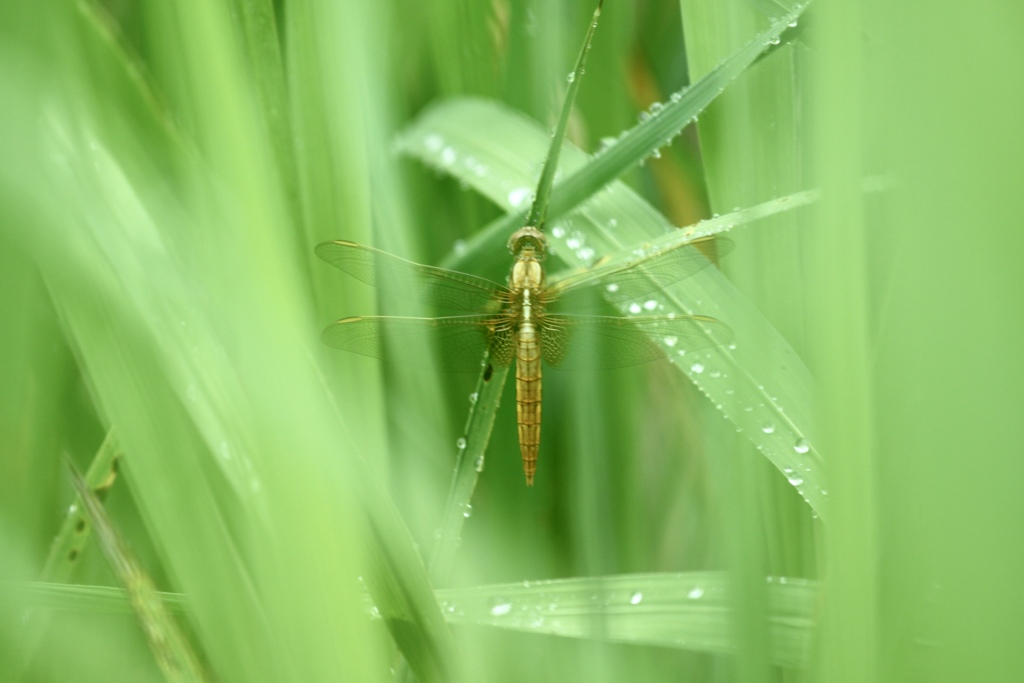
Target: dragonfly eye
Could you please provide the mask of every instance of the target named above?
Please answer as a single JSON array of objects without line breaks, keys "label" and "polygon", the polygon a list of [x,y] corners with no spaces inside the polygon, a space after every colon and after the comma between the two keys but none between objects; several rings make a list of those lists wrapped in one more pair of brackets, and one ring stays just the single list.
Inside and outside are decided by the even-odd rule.
[{"label": "dragonfly eye", "polygon": [[539,260],[543,258],[545,254],[547,246],[547,241],[544,235],[536,228],[531,226],[527,226],[513,233],[508,242],[508,248],[511,253],[518,254],[525,248],[532,248],[535,252],[535,257]]}]

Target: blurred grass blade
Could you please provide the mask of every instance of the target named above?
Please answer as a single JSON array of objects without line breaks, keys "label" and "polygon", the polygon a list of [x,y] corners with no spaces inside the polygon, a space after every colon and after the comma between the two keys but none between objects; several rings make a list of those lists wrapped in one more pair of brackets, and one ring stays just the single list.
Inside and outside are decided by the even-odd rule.
[{"label": "blurred grass blade", "polygon": [[140,622],[156,661],[166,680],[186,682],[207,680],[200,664],[187,639],[174,619],[166,609],[150,577],[140,565],[114,526],[98,498],[85,480],[69,463],[74,486],[82,503],[82,508],[95,530],[98,543],[118,579],[125,588],[135,613]]},{"label": "blurred grass blade", "polygon": [[[40,576],[40,582],[64,583],[68,581],[80,561],[91,534],[91,528],[81,497],[77,496],[70,505],[63,522],[51,545]],[[117,461],[120,454],[114,431],[110,430],[84,476],[84,485],[100,500],[115,482]],[[49,613],[33,611],[26,615],[24,626],[24,639],[21,644],[24,667],[29,664],[49,623]]]},{"label": "blurred grass blade", "polygon": [[569,120],[585,69],[586,58],[600,17],[602,0],[599,0],[574,67],[569,78],[569,84],[559,117],[542,170],[541,175],[530,211],[524,223],[514,227],[531,226],[543,230],[546,224],[547,214],[550,194]]},{"label": "blurred grass blade", "polygon": [[[824,464],[819,454],[812,424],[813,381],[809,371],[790,345],[758,309],[716,269],[710,267],[651,298],[624,306],[624,314],[642,310],[709,315],[728,323],[735,335],[734,345],[673,357],[676,364],[776,467],[819,515],[823,515],[827,490]],[[478,100],[466,99],[445,103],[426,112],[404,135],[401,149],[466,182],[503,207],[509,208],[529,180],[531,155],[542,153],[547,138],[538,125],[499,105]],[[759,218],[810,203],[817,196],[811,191],[781,197],[677,231],[663,215],[617,180],[574,213],[550,227],[550,253],[572,267],[588,267],[601,258],[629,258],[637,248],[647,249],[654,243],[695,237],[743,225]],[[567,143],[562,153],[563,168],[570,172],[588,165],[587,156]],[[491,265],[483,252],[472,265],[482,268]],[[468,263],[461,254],[455,267]]]},{"label": "blurred grass blade", "polygon": [[370,556],[373,566],[366,580],[367,588],[402,656],[422,683],[444,683],[463,680],[458,669],[455,643],[436,602],[423,564],[412,550],[411,540],[396,515],[376,514],[369,519],[371,542]]},{"label": "blurred grass blade", "polygon": [[[697,82],[672,95],[668,103],[658,106],[636,126],[620,135],[616,142],[592,158],[586,165],[565,167],[566,179],[554,188],[548,213],[550,220],[558,219],[574,209],[606,185],[649,157],[657,150],[666,145],[688,125],[738,76],[751,65],[764,50],[777,41],[790,25],[795,23],[803,10],[802,6],[773,21],[772,25]],[[438,164],[449,172],[458,166],[452,162],[451,151],[458,151],[457,141],[445,136],[440,127],[431,127],[427,121],[436,120],[436,113],[432,108],[405,131],[399,140],[399,149],[434,165],[430,157],[447,149],[446,162]],[[442,265],[456,270],[461,263],[472,262],[482,256],[510,232],[523,224],[527,213],[518,211],[494,222],[468,240],[455,261],[449,260]],[[486,126],[477,130],[479,135],[489,135],[497,145],[504,139]],[[461,159],[477,159],[468,151]]]},{"label": "blurred grass blade", "polygon": [[[668,647],[718,654],[732,654],[735,648],[729,575],[721,571],[673,574],[662,573],[606,576],[440,590],[437,594],[452,623],[485,625],[530,633]],[[772,661],[780,666],[803,667],[808,666],[818,588],[816,581],[769,577],[764,586],[768,607],[768,626]]]}]

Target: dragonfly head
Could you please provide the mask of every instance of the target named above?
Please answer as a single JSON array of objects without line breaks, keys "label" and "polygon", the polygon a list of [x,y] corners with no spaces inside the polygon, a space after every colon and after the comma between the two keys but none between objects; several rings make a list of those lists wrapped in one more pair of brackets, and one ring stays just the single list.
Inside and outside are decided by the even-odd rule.
[{"label": "dragonfly head", "polygon": [[522,254],[524,250],[529,249],[536,260],[543,260],[546,253],[547,241],[544,235],[536,227],[528,226],[520,229],[511,235],[508,244],[508,248],[511,253],[517,255]]}]

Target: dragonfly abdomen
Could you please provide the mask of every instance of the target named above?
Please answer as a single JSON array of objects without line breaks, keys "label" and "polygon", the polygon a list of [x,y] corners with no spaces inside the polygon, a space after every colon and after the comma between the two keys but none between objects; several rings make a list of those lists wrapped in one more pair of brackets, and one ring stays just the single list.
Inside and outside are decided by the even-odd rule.
[{"label": "dragonfly abdomen", "polygon": [[516,346],[516,382],[518,434],[527,485],[532,486],[536,468],[536,461],[540,442],[542,389],[541,350],[537,332],[532,322],[524,321],[519,327]]}]

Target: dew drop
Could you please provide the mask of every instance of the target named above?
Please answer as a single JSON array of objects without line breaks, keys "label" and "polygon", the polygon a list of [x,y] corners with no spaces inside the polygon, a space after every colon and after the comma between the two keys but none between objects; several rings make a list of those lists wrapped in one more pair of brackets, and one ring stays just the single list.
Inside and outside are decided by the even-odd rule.
[{"label": "dew drop", "polygon": [[678,343],[678,338],[674,336],[666,336],[663,340],[666,346],[673,347]]},{"label": "dew drop", "polygon": [[641,305],[634,303],[629,305],[629,312],[633,314],[639,314],[642,310]]},{"label": "dew drop", "polygon": [[457,159],[457,155],[454,149],[450,147],[445,147],[440,154],[440,162],[444,165],[449,166],[455,163]]},{"label": "dew drop", "polygon": [[613,293],[618,291],[619,289],[619,285],[615,283],[611,283],[606,286],[606,290],[609,292]]},{"label": "dew drop", "polygon": [[810,450],[810,446],[806,439],[800,438],[794,445],[794,449],[797,453],[801,454],[805,454]]},{"label": "dew drop", "polygon": [[705,368],[703,364],[699,362],[696,362],[691,365],[691,371],[694,373],[699,374],[703,372]]},{"label": "dew drop", "polygon": [[508,202],[513,208],[517,208],[524,204],[530,197],[532,192],[528,187],[519,187],[510,191],[507,196]]},{"label": "dew drop", "polygon": [[474,392],[469,395],[469,400],[470,404],[475,404],[478,400],[479,396],[477,392]]},{"label": "dew drop", "polygon": [[437,152],[444,146],[444,142],[442,138],[435,134],[431,134],[424,139],[424,144],[427,149],[432,152]]},{"label": "dew drop", "polygon": [[479,473],[483,471],[484,467],[484,456],[480,454],[476,459],[474,463],[475,471]]},{"label": "dew drop", "polygon": [[657,301],[653,300],[649,300],[644,302],[643,306],[645,310],[651,311],[656,309],[658,305]]},{"label": "dew drop", "polygon": [[641,603],[643,599],[643,594],[639,591],[635,591],[630,597],[630,604],[637,605]]},{"label": "dew drop", "polygon": [[610,218],[607,223],[607,224],[609,228],[613,228],[617,227],[618,223],[617,219],[613,218]]},{"label": "dew drop", "polygon": [[599,142],[599,146],[597,154],[602,154],[615,145],[618,141],[617,137],[607,136],[601,138]]},{"label": "dew drop", "polygon": [[459,450],[463,450],[466,448],[467,444],[465,437],[461,437],[457,440],[456,445]]},{"label": "dew drop", "polygon": [[556,238],[560,239],[564,237],[566,232],[564,226],[559,225],[552,228],[552,236]]},{"label": "dew drop", "polygon": [[767,423],[762,424],[761,429],[765,434],[771,434],[775,432],[775,425],[769,422],[765,422]]},{"label": "dew drop", "polygon": [[689,599],[699,599],[704,596],[704,591],[703,587],[697,586],[689,591],[687,595]]},{"label": "dew drop", "polygon": [[490,613],[495,616],[501,616],[509,614],[512,609],[512,604],[503,598],[494,598],[491,603]]}]

